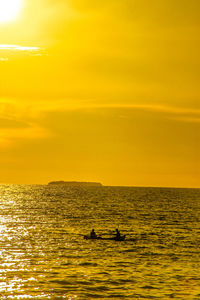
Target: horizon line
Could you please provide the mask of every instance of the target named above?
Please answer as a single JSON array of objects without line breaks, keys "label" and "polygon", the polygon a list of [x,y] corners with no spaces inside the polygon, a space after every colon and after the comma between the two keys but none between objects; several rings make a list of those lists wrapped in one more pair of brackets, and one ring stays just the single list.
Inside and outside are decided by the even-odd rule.
[{"label": "horizon line", "polygon": [[[100,182],[103,185],[98,187],[100,188],[103,187],[125,187],[142,188],[163,188],[186,189],[200,189],[200,187],[195,187],[189,186],[191,187],[177,186],[157,186],[151,185],[153,186],[137,185],[105,185]],[[52,186],[47,184],[49,183],[4,183],[0,182],[0,185],[37,185]],[[80,182],[78,181],[68,181],[71,182]],[[93,182],[91,181],[86,181],[89,182]]]}]

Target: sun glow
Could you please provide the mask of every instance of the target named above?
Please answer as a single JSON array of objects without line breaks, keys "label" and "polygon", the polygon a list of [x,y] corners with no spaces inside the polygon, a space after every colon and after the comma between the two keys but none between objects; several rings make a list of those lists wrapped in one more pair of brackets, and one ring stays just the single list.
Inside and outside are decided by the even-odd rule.
[{"label": "sun glow", "polygon": [[12,21],[16,19],[18,15],[21,8],[22,2],[22,0],[0,0],[0,23]]}]

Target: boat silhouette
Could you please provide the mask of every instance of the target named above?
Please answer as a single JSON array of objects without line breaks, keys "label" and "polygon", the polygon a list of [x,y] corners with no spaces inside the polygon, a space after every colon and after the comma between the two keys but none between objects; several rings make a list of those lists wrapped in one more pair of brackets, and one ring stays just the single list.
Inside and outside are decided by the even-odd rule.
[{"label": "boat silhouette", "polygon": [[102,237],[100,236],[92,237],[89,235],[84,235],[84,236],[83,238],[87,240],[109,240],[120,241],[124,241],[126,236],[127,235],[123,235],[119,237],[113,236],[115,237]]}]

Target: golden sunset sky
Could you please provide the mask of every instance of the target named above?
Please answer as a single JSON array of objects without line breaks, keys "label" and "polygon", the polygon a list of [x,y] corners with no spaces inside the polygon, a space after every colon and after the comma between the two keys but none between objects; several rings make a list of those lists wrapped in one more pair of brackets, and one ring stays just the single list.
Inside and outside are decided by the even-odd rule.
[{"label": "golden sunset sky", "polygon": [[[57,0],[0,0],[0,183],[46,183],[52,180],[66,180],[99,181],[106,185],[162,186],[185,187],[200,187],[200,146],[200,91],[199,86],[200,54],[200,0],[194,0]],[[2,7],[6,1],[10,2],[10,6]]]}]

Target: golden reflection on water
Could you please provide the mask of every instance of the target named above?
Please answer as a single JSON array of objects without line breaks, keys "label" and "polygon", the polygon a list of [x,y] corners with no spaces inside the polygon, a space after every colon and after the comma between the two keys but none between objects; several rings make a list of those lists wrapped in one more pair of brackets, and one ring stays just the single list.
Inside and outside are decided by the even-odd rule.
[{"label": "golden reflection on water", "polygon": [[[122,190],[115,188],[110,189],[86,190],[53,189],[43,186],[22,186],[0,187],[1,194],[0,229],[0,291],[1,299],[72,299],[92,299],[97,297],[121,299],[125,297],[131,299],[145,298],[149,299],[153,297],[165,300],[173,298],[190,300],[197,299],[200,294],[198,272],[199,243],[198,238],[199,226],[196,200],[200,194],[187,195],[172,191],[145,190],[129,189]],[[100,240],[92,241],[83,239],[83,234],[88,232],[94,226],[98,233],[112,232],[116,223],[120,224],[121,230],[127,235],[127,241],[118,243],[112,241]],[[165,202],[159,200],[163,193],[170,195]],[[131,232],[136,241],[128,240]],[[168,203],[173,195],[173,202]],[[180,199],[185,198],[184,205]],[[190,195],[191,200],[187,201]]]}]

